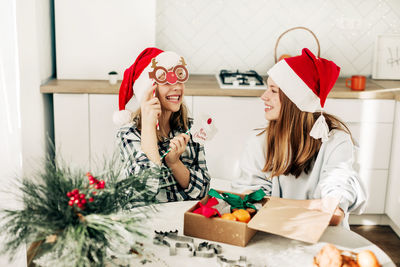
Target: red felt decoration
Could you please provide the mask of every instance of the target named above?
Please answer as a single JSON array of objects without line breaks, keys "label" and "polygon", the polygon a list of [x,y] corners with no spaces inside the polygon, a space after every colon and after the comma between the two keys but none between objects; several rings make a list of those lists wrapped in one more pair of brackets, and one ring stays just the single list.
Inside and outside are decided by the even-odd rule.
[{"label": "red felt decoration", "polygon": [[206,205],[204,205],[200,202],[198,202],[199,208],[193,211],[193,213],[200,214],[204,215],[205,217],[209,218],[216,215],[220,217],[221,216],[218,210],[212,207],[220,203],[218,201],[214,196],[207,201]]}]

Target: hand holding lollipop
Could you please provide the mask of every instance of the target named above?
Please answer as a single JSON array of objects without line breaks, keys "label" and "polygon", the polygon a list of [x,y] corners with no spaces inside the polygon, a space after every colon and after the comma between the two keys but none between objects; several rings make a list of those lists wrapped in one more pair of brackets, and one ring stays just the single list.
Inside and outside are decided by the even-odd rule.
[{"label": "hand holding lollipop", "polygon": [[[210,116],[206,114],[200,114],[198,118],[191,127],[192,128],[185,132],[186,136],[187,135],[191,134],[192,136],[193,141],[198,143],[204,145],[204,144],[206,140],[210,140],[213,138],[217,131],[215,124],[211,116]],[[170,152],[172,148],[171,147],[161,156],[161,160],[162,159]]]}]

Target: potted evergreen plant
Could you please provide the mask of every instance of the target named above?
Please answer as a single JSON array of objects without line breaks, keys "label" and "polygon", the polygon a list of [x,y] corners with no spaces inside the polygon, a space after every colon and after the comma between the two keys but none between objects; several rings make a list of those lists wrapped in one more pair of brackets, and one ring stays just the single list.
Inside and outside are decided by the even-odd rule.
[{"label": "potted evergreen plant", "polygon": [[112,85],[117,83],[117,77],[118,73],[115,71],[111,71],[108,73],[109,79],[109,83],[112,84]]}]

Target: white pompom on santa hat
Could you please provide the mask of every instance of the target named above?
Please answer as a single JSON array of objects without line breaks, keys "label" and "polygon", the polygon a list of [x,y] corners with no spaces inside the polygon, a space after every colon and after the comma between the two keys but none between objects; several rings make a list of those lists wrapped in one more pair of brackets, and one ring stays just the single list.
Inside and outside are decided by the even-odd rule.
[{"label": "white pompom on santa hat", "polygon": [[310,132],[310,136],[316,139],[321,139],[323,142],[328,140],[329,129],[322,112],[327,97],[339,77],[340,69],[334,62],[321,58],[317,58],[309,49],[304,48],[301,55],[289,58],[285,58],[277,63],[267,72],[269,76],[280,88],[285,94],[301,111],[308,112],[315,112],[320,111],[321,115],[317,120]]},{"label": "white pompom on santa hat", "polygon": [[141,103],[146,92],[153,86],[154,80],[149,77],[149,73],[153,71],[152,64],[153,57],[157,61],[157,66],[161,66],[168,69],[181,63],[182,57],[171,51],[164,51],[154,47],[150,47],[142,51],[131,66],[125,70],[124,75],[119,92],[119,111],[114,112],[113,120],[116,125],[121,126],[128,124],[132,122],[132,111],[125,108],[132,99],[135,94],[138,103]]}]

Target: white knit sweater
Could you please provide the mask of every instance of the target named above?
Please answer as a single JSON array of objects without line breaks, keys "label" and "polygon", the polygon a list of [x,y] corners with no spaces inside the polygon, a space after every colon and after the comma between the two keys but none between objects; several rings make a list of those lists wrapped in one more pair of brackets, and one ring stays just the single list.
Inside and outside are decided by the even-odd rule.
[{"label": "white knit sweater", "polygon": [[232,190],[238,192],[242,192],[246,190],[255,190],[262,188],[269,195],[285,198],[294,199],[320,199],[326,197],[334,197],[340,200],[339,205],[345,213],[345,218],[342,224],[348,228],[348,212],[360,214],[363,210],[366,202],[366,193],[357,173],[353,168],[354,158],[354,146],[349,135],[343,131],[337,130],[332,130],[329,135],[329,140],[323,143],[311,171],[307,175],[303,172],[297,179],[292,175],[287,176],[281,175],[268,180],[269,174],[262,171],[266,161],[265,134],[258,136],[255,133],[248,142],[240,162],[241,176],[232,182]]}]

